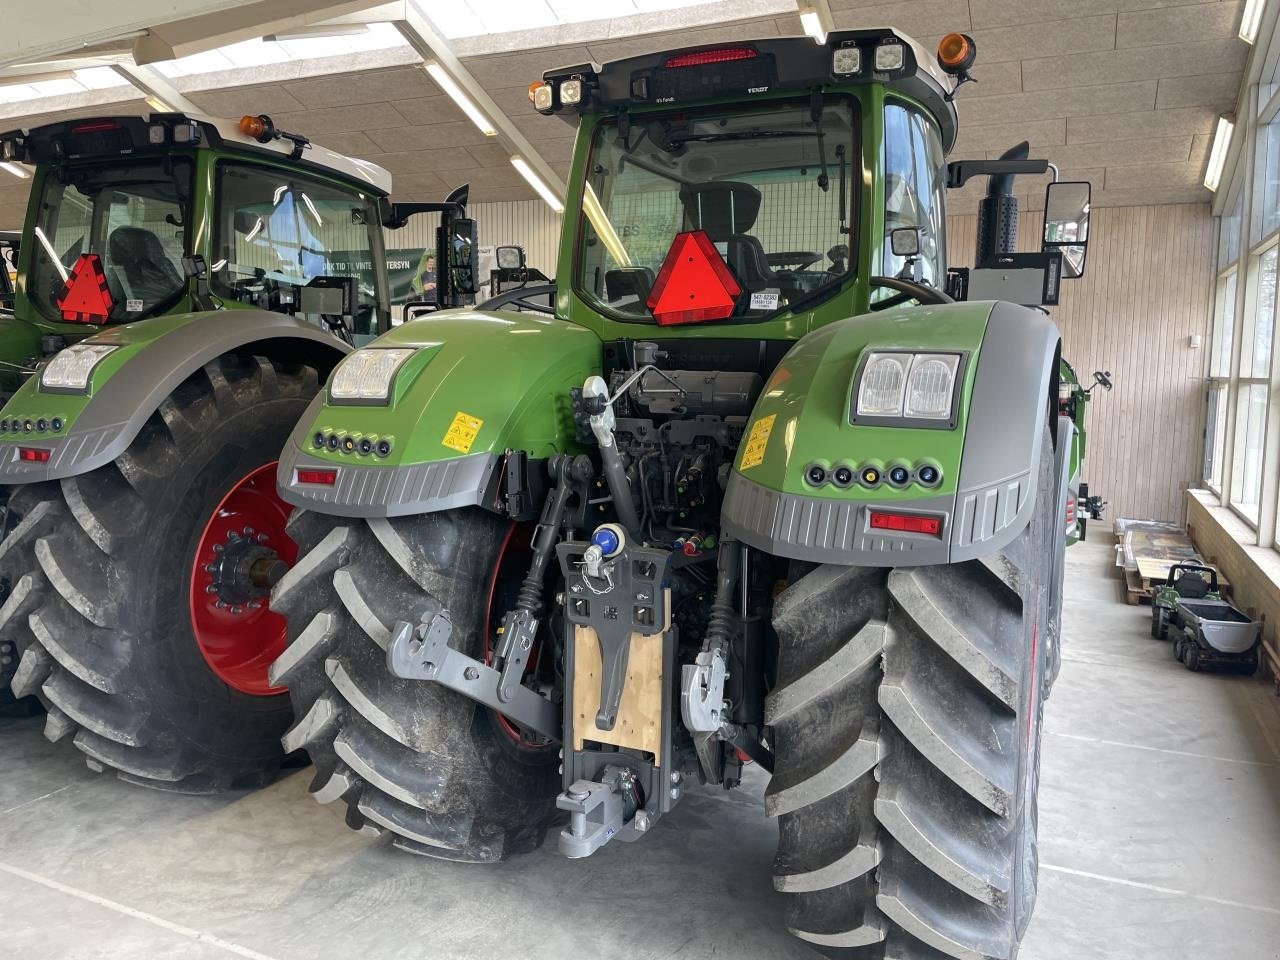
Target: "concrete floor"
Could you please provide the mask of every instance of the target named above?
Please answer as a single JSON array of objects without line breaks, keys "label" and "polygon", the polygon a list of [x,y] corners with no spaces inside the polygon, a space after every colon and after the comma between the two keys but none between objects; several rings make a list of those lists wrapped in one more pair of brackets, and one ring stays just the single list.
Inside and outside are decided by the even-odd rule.
[{"label": "concrete floor", "polygon": [[[47,745],[36,720],[0,722],[0,946],[2,955],[46,960],[84,958],[311,960],[315,958],[547,958],[620,955],[632,960],[721,957],[768,960],[814,957],[781,931],[781,905],[768,880],[775,828],[760,813],[761,776],[736,794],[694,793],[650,837],[632,847],[614,843],[586,863],[561,860],[552,842],[535,855],[498,867],[468,867],[413,858],[344,829],[338,809],[318,806],[306,796],[308,771],[295,771],[264,791],[218,798],[185,798],[141,790],[89,772],[74,750]],[[1112,548],[1099,541],[1069,550],[1065,664],[1047,712],[1041,804],[1041,881],[1038,907],[1021,960],[1273,960],[1280,957],[1280,704],[1259,680],[1187,672],[1147,632],[1149,607],[1125,607],[1108,572]]]}]

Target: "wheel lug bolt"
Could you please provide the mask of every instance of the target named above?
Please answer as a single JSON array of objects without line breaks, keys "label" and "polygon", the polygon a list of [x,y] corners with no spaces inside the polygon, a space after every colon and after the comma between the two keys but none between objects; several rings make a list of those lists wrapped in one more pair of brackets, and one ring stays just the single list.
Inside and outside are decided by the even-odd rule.
[{"label": "wheel lug bolt", "polygon": [[268,535],[265,533],[259,533],[257,536],[257,541],[260,543],[265,543],[268,539]]},{"label": "wheel lug bolt", "polygon": [[216,564],[210,563],[203,566],[204,572],[212,573],[216,571]]},{"label": "wheel lug bolt", "polygon": [[243,612],[243,608],[239,606],[235,606],[230,609],[233,614],[240,614]]},{"label": "wheel lug bolt", "polygon": [[223,545],[219,543],[214,545],[213,549],[215,553],[222,553],[224,549]]},{"label": "wheel lug bolt", "polygon": [[206,589],[206,593],[212,594],[217,593],[217,586],[213,584],[208,584],[205,589]]},{"label": "wheel lug bolt", "polygon": [[254,529],[250,526],[245,526],[243,529],[243,533],[246,535],[251,535],[255,533]]},{"label": "wheel lug bolt", "polygon": [[228,606],[226,602],[220,599],[216,601],[215,607],[219,609],[224,609]]}]

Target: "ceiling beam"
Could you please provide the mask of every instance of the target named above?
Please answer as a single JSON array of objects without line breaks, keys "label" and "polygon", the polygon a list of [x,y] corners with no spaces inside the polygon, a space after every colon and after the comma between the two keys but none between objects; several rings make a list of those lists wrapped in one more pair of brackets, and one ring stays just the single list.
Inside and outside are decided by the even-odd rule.
[{"label": "ceiling beam", "polygon": [[120,63],[113,66],[114,70],[137,89],[157,112],[181,112],[190,115],[203,115],[204,111],[175,88],[166,77],[153,67],[136,65],[131,63]]},{"label": "ceiling beam", "polygon": [[417,0],[405,0],[401,17],[393,22],[406,41],[423,60],[437,62],[487,118],[496,131],[496,138],[513,158],[521,158],[562,204],[567,190],[564,182],[498,105],[493,100],[456,55],[448,42],[422,11]]},{"label": "ceiling beam", "polygon": [[319,20],[347,16],[378,6],[381,0],[131,0],[114,4],[88,0],[50,0],[43,4],[12,4],[5,10],[0,39],[0,67],[73,56],[104,43],[133,43],[136,62],[143,64],[170,59],[230,43],[312,24]]}]

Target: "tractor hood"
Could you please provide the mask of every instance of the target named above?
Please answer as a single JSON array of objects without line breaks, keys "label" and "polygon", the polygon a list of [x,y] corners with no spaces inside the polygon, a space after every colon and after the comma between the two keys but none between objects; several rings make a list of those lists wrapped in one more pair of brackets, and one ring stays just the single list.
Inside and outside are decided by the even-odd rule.
[{"label": "tractor hood", "polygon": [[[340,366],[300,422],[281,457],[278,479],[281,496],[293,504],[348,516],[396,516],[482,503],[495,485],[497,468],[506,450],[521,450],[537,460],[575,445],[569,390],[600,370],[601,342],[591,331],[566,321],[531,314],[453,310],[405,323],[351,356],[365,373],[362,380]],[[343,395],[349,384],[358,384],[354,392],[385,393],[379,397]]]}]

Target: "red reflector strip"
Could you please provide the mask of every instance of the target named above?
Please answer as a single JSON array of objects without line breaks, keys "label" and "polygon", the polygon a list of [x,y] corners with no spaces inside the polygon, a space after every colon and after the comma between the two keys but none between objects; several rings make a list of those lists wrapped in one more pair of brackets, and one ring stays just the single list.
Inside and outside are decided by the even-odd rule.
[{"label": "red reflector strip", "polygon": [[336,482],[337,469],[298,469],[297,474],[297,482],[302,483],[333,486]]},{"label": "red reflector strip", "polygon": [[34,462],[43,463],[50,461],[51,451],[47,449],[37,448],[31,448],[19,447],[19,460],[27,462]]},{"label": "red reflector strip", "polygon": [[675,55],[666,60],[664,66],[668,68],[678,68],[751,59],[756,58],[758,54],[755,49],[744,47],[733,47],[707,50]]},{"label": "red reflector strip", "polygon": [[1067,525],[1075,522],[1076,518],[1076,498],[1073,496],[1068,496],[1065,513]]},{"label": "red reflector strip", "polygon": [[886,530],[937,535],[941,532],[941,518],[933,517],[880,512],[873,511],[870,515],[870,528]]}]

